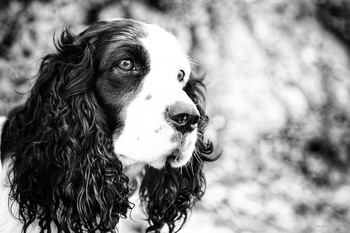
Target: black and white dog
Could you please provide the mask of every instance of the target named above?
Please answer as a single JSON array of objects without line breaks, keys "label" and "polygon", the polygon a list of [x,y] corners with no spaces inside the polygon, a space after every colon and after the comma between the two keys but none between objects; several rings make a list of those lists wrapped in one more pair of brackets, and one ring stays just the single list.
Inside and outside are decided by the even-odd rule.
[{"label": "black and white dog", "polygon": [[55,44],[57,52],[43,58],[36,81],[24,105],[14,109],[5,117],[1,118],[0,233],[65,232],[115,232],[120,218],[126,218],[128,210],[134,205],[128,199],[132,193],[131,185],[136,176],[141,177],[139,194],[150,225],[147,230],[157,232],[165,226],[172,232],[179,230],[187,219],[189,210],[204,193],[205,181],[202,171],[203,163],[211,160],[208,156],[213,150],[212,143],[203,136],[208,119],[204,111],[203,80],[192,75],[189,58],[182,51],[174,36],[158,26],[133,20],[120,19],[95,23],[77,36],[65,30]]}]

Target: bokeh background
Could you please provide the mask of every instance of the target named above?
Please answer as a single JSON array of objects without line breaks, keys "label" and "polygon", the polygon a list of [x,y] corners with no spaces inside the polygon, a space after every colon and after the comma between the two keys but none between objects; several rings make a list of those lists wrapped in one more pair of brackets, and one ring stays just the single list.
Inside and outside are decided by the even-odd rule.
[{"label": "bokeh background", "polygon": [[[350,0],[174,0],[75,0],[0,0],[0,113],[6,113],[13,104],[21,102],[33,81],[41,58],[54,50],[53,35],[57,35],[67,26],[74,32],[80,32],[88,25],[99,20],[124,17],[157,23],[173,32],[189,55],[198,62],[206,73],[207,93],[207,108],[211,121],[206,134],[217,144],[217,151],[223,150],[222,157],[216,162],[206,167],[207,181],[207,192],[201,203],[197,205],[182,232],[255,233],[350,233],[350,183],[349,176],[350,154],[350,77],[349,56],[350,34]],[[136,216],[126,232],[143,232],[145,223]]]}]

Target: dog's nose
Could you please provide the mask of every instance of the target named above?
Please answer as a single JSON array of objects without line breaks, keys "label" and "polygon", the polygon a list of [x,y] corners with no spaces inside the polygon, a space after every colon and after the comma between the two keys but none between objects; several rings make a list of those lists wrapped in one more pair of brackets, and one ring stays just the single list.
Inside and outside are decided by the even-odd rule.
[{"label": "dog's nose", "polygon": [[176,103],[167,107],[165,113],[166,119],[169,123],[171,125],[177,130],[182,133],[185,133],[193,131],[197,126],[198,121],[200,116],[198,111],[194,106],[184,102],[176,102]]}]

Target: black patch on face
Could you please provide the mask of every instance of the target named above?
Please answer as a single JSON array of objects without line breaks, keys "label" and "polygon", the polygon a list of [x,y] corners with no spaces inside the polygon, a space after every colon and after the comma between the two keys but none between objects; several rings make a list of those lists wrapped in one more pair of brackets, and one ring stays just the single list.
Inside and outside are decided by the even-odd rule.
[{"label": "black patch on face", "polygon": [[[139,39],[146,36],[146,34],[142,28],[142,25],[123,25],[123,27],[115,30],[112,34],[107,34],[100,46],[101,50],[97,51],[99,61],[95,65],[98,72],[96,83],[96,92],[101,105],[109,118],[110,125],[117,136],[121,132],[124,125],[125,109],[137,95],[141,90],[144,77],[150,72],[150,57],[148,53],[141,43]],[[128,71],[118,68],[118,64],[124,60],[131,60],[134,66],[134,69]]]}]

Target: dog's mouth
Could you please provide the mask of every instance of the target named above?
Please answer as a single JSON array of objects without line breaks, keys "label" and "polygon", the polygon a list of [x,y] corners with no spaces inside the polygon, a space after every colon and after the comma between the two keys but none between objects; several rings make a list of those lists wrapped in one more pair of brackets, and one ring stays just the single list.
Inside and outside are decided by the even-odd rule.
[{"label": "dog's mouth", "polygon": [[183,154],[179,148],[175,148],[169,156],[168,155],[166,161],[170,163],[176,162],[180,162],[184,157]]},{"label": "dog's mouth", "polygon": [[166,163],[169,163],[172,167],[177,168],[184,166],[190,161],[193,151],[194,150],[186,150],[182,147],[178,147],[174,149],[173,149],[171,153],[166,157]]},{"label": "dog's mouth", "polygon": [[119,159],[123,165],[123,167],[127,168],[135,164],[139,164],[148,165],[152,167],[157,169],[161,169],[167,164],[171,165],[172,167],[177,168],[184,166],[189,162],[193,153],[195,149],[195,144],[197,139],[197,135],[195,132],[184,134],[177,132],[172,132],[172,134],[165,135],[168,139],[164,139],[159,137],[155,139],[155,142],[140,137],[140,140],[135,142],[138,146],[125,146],[125,143],[120,143],[120,145],[115,145],[116,150],[115,151]]}]

